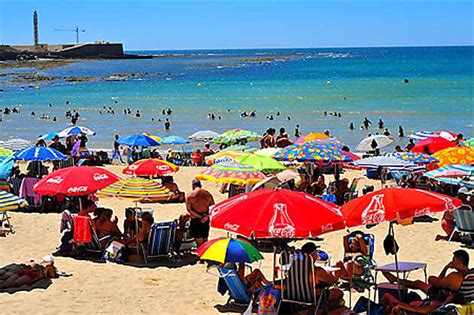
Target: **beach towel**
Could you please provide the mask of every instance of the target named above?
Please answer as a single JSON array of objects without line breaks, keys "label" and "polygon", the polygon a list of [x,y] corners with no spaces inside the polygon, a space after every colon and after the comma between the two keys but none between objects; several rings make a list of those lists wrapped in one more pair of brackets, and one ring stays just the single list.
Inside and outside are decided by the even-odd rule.
[{"label": "beach towel", "polygon": [[35,177],[25,177],[22,182],[20,189],[20,197],[28,200],[28,196],[32,198],[35,205],[41,204],[41,196],[37,195],[34,191],[33,188],[35,184],[39,181],[39,179]]},{"label": "beach towel", "polygon": [[258,314],[278,314],[279,304],[280,302],[281,292],[271,286],[266,286],[262,288],[259,297]]},{"label": "beach towel", "polygon": [[77,216],[75,217],[74,218],[74,242],[79,243],[89,243],[92,241],[91,228],[89,222],[91,219],[90,217],[82,216]]}]

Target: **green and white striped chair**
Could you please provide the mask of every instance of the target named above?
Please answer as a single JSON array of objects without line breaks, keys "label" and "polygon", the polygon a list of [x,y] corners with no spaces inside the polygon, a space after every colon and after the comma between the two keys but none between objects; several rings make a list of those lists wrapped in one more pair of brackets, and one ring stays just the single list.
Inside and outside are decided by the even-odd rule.
[{"label": "green and white striped chair", "polygon": [[457,209],[453,210],[453,214],[456,225],[455,230],[449,239],[450,241],[455,232],[466,235],[470,240],[467,245],[474,245],[474,212],[471,207],[467,205],[463,205],[462,207]]}]

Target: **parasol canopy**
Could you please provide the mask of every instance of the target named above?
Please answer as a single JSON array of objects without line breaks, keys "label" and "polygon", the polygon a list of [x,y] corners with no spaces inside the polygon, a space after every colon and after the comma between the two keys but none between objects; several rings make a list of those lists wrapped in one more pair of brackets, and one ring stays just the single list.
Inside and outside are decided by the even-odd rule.
[{"label": "parasol canopy", "polygon": [[76,125],[65,129],[61,131],[57,134],[60,138],[64,138],[73,135],[83,134],[86,135],[95,135],[96,133],[90,129],[86,127]]},{"label": "parasol canopy", "polygon": [[432,154],[443,149],[457,146],[454,143],[442,137],[436,136],[435,137],[431,137],[424,140],[419,141],[411,150],[411,152],[414,152],[428,154]]},{"label": "parasol canopy", "polygon": [[294,143],[297,144],[301,144],[305,143],[309,141],[320,140],[327,139],[331,138],[331,137],[323,133],[309,133],[297,139]]},{"label": "parasol canopy", "polygon": [[138,202],[147,201],[156,201],[167,200],[171,197],[172,193],[169,189],[158,183],[152,180],[141,178],[125,178],[97,192],[97,196],[100,198],[118,198],[136,201]]},{"label": "parasol canopy", "polygon": [[11,193],[0,190],[0,211],[6,211],[13,210],[24,207],[28,205],[27,201],[12,194]]},{"label": "parasol canopy", "polygon": [[134,162],[133,164],[129,165],[123,169],[122,173],[127,175],[144,176],[166,176],[174,173],[178,171],[179,167],[170,162],[164,160],[156,159],[145,159]]},{"label": "parasol canopy", "polygon": [[40,146],[32,146],[34,147],[29,147],[21,150],[14,153],[13,156],[16,161],[45,161],[66,160],[68,156],[66,156],[57,150],[52,148]]},{"label": "parasol canopy", "polygon": [[213,142],[221,144],[229,144],[236,143],[243,140],[248,142],[249,141],[258,140],[262,137],[261,136],[255,132],[236,128],[237,129],[232,129],[225,132],[214,137]]},{"label": "parasol canopy", "polygon": [[210,130],[204,130],[202,131],[198,131],[194,133],[188,137],[189,140],[198,141],[209,141],[213,139],[214,137],[218,136],[218,133],[215,132]]},{"label": "parasol canopy", "polygon": [[276,160],[270,157],[264,155],[252,154],[247,155],[236,158],[236,162],[254,167],[256,169],[263,172],[267,172],[282,171],[286,169],[286,167]]},{"label": "parasol canopy", "polygon": [[236,163],[229,163],[227,164],[216,164],[206,168],[199,174],[195,176],[196,179],[201,180],[206,180],[215,182],[220,183],[226,183],[240,185],[255,184],[265,178],[265,175],[261,172],[250,166],[245,165]]},{"label": "parasol canopy", "polygon": [[364,139],[357,145],[356,150],[360,152],[366,152],[373,151],[376,149],[380,149],[388,146],[392,144],[394,140],[391,137],[383,135],[374,135],[368,137]]},{"label": "parasol canopy", "polygon": [[433,154],[433,157],[440,161],[436,164],[440,167],[450,165],[458,164],[469,165],[474,163],[474,149],[469,147],[450,147],[439,151]]},{"label": "parasol canopy", "polygon": [[196,252],[199,255],[201,260],[208,260],[223,263],[252,263],[264,258],[256,248],[246,241],[232,238],[216,238],[208,241],[199,247]]}]

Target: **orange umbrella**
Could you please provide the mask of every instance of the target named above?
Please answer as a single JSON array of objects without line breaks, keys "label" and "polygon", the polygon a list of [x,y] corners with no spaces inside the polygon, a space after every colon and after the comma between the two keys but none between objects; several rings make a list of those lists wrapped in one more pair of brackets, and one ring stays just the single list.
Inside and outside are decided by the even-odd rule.
[{"label": "orange umbrella", "polygon": [[331,138],[331,137],[323,133],[310,133],[306,135],[299,138],[294,142],[297,144],[302,144],[309,141],[320,140],[327,139]]},{"label": "orange umbrella", "polygon": [[439,160],[438,165],[439,167],[456,164],[469,165],[474,163],[474,149],[467,147],[449,147],[451,148],[446,148],[435,153],[431,156]]}]

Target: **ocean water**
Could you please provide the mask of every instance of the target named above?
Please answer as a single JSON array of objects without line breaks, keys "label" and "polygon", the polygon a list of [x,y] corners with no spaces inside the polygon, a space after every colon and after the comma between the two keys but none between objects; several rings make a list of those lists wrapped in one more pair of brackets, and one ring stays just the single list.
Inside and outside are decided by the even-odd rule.
[{"label": "ocean water", "polygon": [[[38,72],[43,75],[58,76],[85,76],[97,78],[97,81],[68,83],[59,81],[52,84],[39,84],[41,89],[28,88],[28,84],[9,82],[9,76],[0,77],[0,108],[21,106],[22,114],[5,116],[0,125],[0,140],[16,137],[32,139],[43,133],[61,130],[69,125],[69,120],[64,117],[65,110],[79,110],[81,117],[78,123],[96,131],[97,135],[90,139],[90,145],[99,148],[110,148],[115,134],[123,136],[144,131],[162,136],[175,135],[186,137],[195,131],[207,129],[221,132],[238,127],[263,133],[268,127],[285,127],[292,137],[297,123],[303,133],[328,129],[336,138],[353,147],[369,133],[379,132],[376,122],[381,117],[398,143],[406,143],[407,139],[398,139],[397,128],[403,126],[406,135],[414,131],[425,130],[430,131],[447,130],[473,136],[474,47],[432,47],[385,48],[236,50],[188,51],[135,51],[131,53],[161,56],[155,59],[86,61]],[[129,77],[122,81],[105,81],[98,78],[121,73],[149,74],[144,76]],[[170,108],[174,111],[170,117],[172,127],[169,133],[164,132],[162,108]],[[364,117],[368,117],[374,124],[369,132],[358,129]],[[239,112],[256,110],[257,118],[240,118]],[[123,114],[123,108],[131,108],[133,113],[140,109],[141,118]],[[104,106],[115,108],[115,115],[98,113]],[[41,114],[57,117],[57,122],[40,119]],[[341,113],[343,117],[324,116],[323,111]],[[27,71],[32,69],[2,70],[2,72]],[[208,113],[215,113],[216,120],[207,119]],[[352,121],[357,129],[351,132],[348,127]],[[275,120],[266,119],[272,114]],[[37,116],[29,115],[33,110]]]}]

